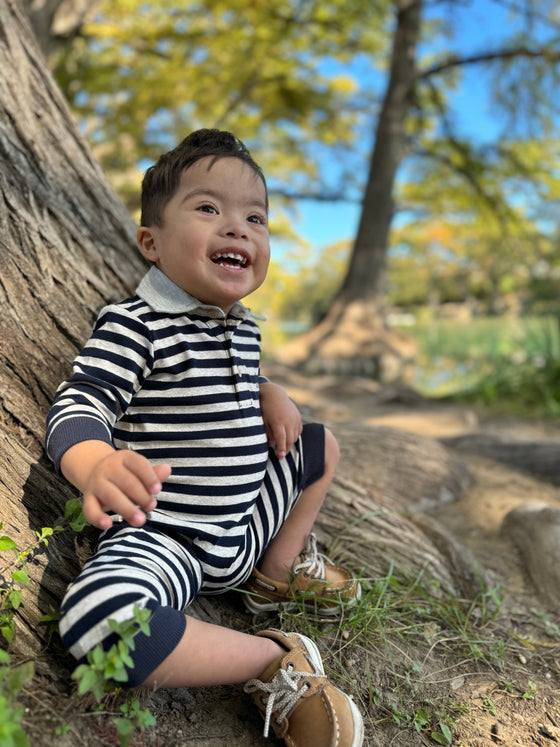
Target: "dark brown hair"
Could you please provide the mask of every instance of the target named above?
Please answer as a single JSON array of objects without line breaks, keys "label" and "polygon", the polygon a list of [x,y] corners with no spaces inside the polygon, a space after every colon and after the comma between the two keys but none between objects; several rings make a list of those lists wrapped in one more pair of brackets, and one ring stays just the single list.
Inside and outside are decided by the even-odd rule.
[{"label": "dark brown hair", "polygon": [[178,188],[182,173],[203,158],[209,157],[213,159],[210,164],[211,167],[219,158],[234,157],[248,164],[264,183],[268,207],[268,195],[265,178],[262,170],[253,159],[247,147],[232,133],[215,129],[201,129],[190,134],[173,149],[162,155],[157,162],[146,171],[142,184],[141,207],[141,226],[161,226],[165,207]]}]

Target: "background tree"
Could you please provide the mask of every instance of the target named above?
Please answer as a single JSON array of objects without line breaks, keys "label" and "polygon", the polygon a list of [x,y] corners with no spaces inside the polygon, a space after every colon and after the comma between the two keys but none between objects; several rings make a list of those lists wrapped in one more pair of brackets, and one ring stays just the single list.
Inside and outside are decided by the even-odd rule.
[{"label": "background tree", "polygon": [[[523,25],[512,26],[511,37],[493,47],[460,54],[454,51],[451,31],[455,4],[423,5],[422,0],[387,0],[381,3],[307,2],[260,3],[181,0],[143,3],[138,0],[101,1],[75,44],[56,57],[55,71],[108,175],[130,205],[135,204],[141,159],[154,157],[190,129],[203,125],[225,126],[242,133],[270,175],[276,205],[280,196],[333,199],[355,194],[364,142],[375,141],[363,198],[362,216],[344,282],[328,314],[316,328],[287,351],[287,361],[312,360],[314,366],[336,367],[336,358],[344,358],[344,370],[367,371],[381,378],[399,375],[401,363],[415,354],[410,341],[392,333],[385,324],[386,266],[393,221],[404,196],[397,177],[406,158],[406,181],[419,184],[414,205],[425,213],[444,203],[445,191],[461,192],[489,242],[502,255],[528,243],[511,240],[512,228],[517,240],[524,229],[512,205],[518,184],[526,197],[528,185],[542,183],[539,205],[555,197],[544,186],[552,177],[551,161],[545,163],[546,146],[553,154],[554,141],[549,135],[555,112],[558,71],[558,10],[552,1],[517,0],[507,5],[512,18],[523,18]],[[464,68],[476,65],[489,81],[494,74],[496,110],[518,113],[499,142],[476,144],[462,136],[451,115],[450,98]],[[353,72],[366,60],[370,73],[377,65],[386,75],[385,92],[360,88]],[[345,161],[334,182],[322,165],[324,159]],[[544,144],[540,155],[526,156],[537,135]],[[494,294],[500,291],[498,263],[492,263]],[[429,58],[416,52],[421,42],[432,51]],[[461,208],[460,201],[447,199],[448,209]]]},{"label": "background tree", "polygon": [[387,0],[376,4],[358,0],[350,6],[340,0],[327,4],[314,0],[301,4],[290,0],[278,3],[208,0],[201,3],[185,0],[143,2],[139,0],[105,0],[96,4],[96,11],[73,44],[52,58],[55,76],[80,119],[81,126],[107,174],[115,177],[119,193],[135,207],[142,159],[153,159],[184,137],[187,132],[202,126],[225,127],[242,134],[269,176],[276,204],[293,194],[340,196],[341,184],[326,186],[318,162],[336,142],[341,159],[347,154],[366,101],[358,94],[353,77],[344,71],[343,61],[381,53],[388,42],[380,32]]},{"label": "background tree", "polygon": [[[399,356],[405,364],[411,349],[384,324],[386,296],[386,266],[390,229],[395,213],[396,173],[406,154],[415,151],[413,138],[423,145],[422,158],[431,160],[424,173],[436,162],[440,176],[443,163],[446,178],[439,182],[439,193],[448,186],[450,180],[460,178],[470,186],[469,195],[481,217],[491,212],[492,230],[499,235],[491,248],[507,252],[515,243],[510,236],[513,211],[500,178],[506,165],[512,180],[512,165],[517,168],[517,177],[531,177],[515,154],[515,143],[511,140],[478,150],[454,134],[452,124],[446,114],[445,79],[463,66],[474,64],[499,65],[496,99],[513,117],[522,97],[524,105],[520,112],[542,133],[550,135],[551,115],[559,111],[553,99],[547,108],[545,91],[552,81],[558,88],[560,54],[558,30],[544,43],[533,35],[536,21],[546,18],[542,3],[524,2],[509,4],[512,13],[526,13],[527,22],[520,38],[512,38],[506,45],[467,56],[448,54],[424,69],[419,69],[416,50],[422,31],[422,0],[395,0],[395,25],[389,79],[380,114],[375,126],[375,139],[359,226],[345,279],[325,318],[307,334],[288,347],[287,354],[294,361],[332,364],[342,356],[355,372],[370,371],[373,360],[376,377],[384,379],[400,375]],[[497,168],[490,188],[486,177],[490,149]],[[499,278],[494,263],[490,263],[490,282],[493,293]],[[437,116],[439,126],[429,125]],[[551,5],[551,20],[554,25],[554,9]],[[553,198],[558,196],[558,180]],[[548,168],[549,181],[554,171]],[[369,337],[363,332],[370,329]]]}]

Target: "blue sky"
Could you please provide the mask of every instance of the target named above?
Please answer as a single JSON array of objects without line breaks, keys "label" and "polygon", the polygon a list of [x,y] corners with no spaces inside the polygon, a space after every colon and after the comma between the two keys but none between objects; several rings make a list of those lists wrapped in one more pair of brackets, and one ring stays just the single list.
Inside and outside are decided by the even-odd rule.
[{"label": "blue sky", "polygon": [[[472,54],[485,49],[499,47],[500,39],[511,33],[514,27],[502,3],[491,0],[475,0],[469,4],[458,2],[452,4],[435,4],[434,13],[446,12],[448,19],[452,22],[455,34],[452,45],[459,53]],[[498,120],[490,105],[488,72],[479,65],[471,65],[463,74],[461,86],[451,100],[458,131],[480,141],[493,139],[503,127],[503,123]],[[339,240],[352,239],[357,230],[361,206],[354,203],[332,203],[301,201],[299,205],[299,220],[296,225],[298,232],[315,250]]]}]

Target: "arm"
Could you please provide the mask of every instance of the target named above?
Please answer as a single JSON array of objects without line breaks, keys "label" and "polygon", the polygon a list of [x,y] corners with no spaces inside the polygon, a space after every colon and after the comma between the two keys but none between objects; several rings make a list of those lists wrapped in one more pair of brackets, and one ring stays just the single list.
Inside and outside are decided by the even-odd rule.
[{"label": "arm", "polygon": [[261,408],[269,445],[275,447],[278,458],[283,459],[302,432],[302,421],[300,413],[296,406],[290,399],[284,389],[280,386],[271,382],[262,382],[259,387]]},{"label": "arm", "polygon": [[116,450],[105,441],[87,440],[71,446],[63,455],[61,461],[61,470],[64,475],[83,495],[83,511],[89,523],[103,530],[111,527],[112,519],[104,510],[109,510],[119,514],[133,526],[142,526],[146,519],[145,514],[154,509],[157,503],[155,497],[162,487],[161,483],[169,477],[172,468],[165,464],[154,466],[142,455],[129,450]]},{"label": "arm", "polygon": [[155,507],[154,495],[161,489],[161,482],[169,477],[170,469],[165,465],[154,467],[141,455],[129,450],[115,450],[112,440],[113,427],[124,412],[150,370],[153,362],[151,337],[144,325],[119,305],[107,307],[101,313],[91,338],[74,362],[72,377],[60,386],[47,419],[46,448],[55,465],[84,495],[84,512],[89,522],[101,529],[109,528],[112,519],[104,511],[112,510],[137,527],[145,523],[145,513]]}]

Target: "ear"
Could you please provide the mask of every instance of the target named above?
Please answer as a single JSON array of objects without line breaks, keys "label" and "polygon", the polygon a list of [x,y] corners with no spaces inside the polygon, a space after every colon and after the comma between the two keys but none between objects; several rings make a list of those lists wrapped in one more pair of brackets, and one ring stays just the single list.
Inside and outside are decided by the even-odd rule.
[{"label": "ear", "polygon": [[159,257],[156,240],[153,229],[143,226],[139,226],[137,233],[137,243],[141,253],[148,261],[156,262]]}]

